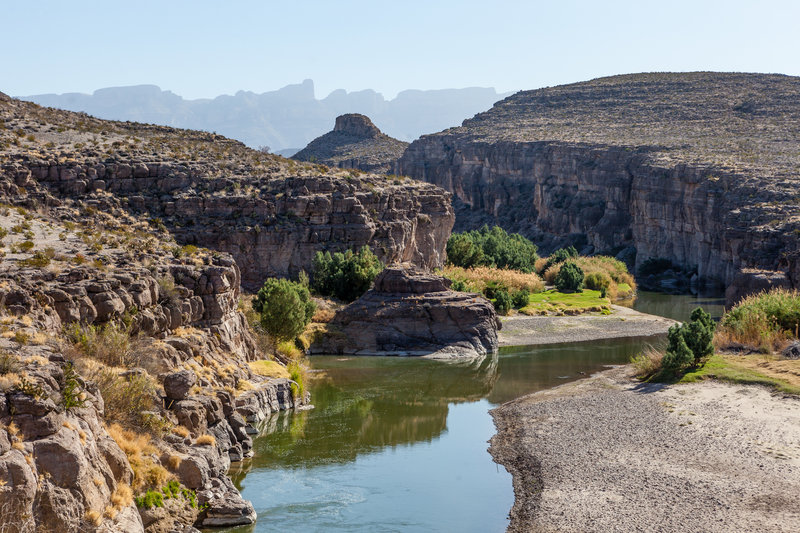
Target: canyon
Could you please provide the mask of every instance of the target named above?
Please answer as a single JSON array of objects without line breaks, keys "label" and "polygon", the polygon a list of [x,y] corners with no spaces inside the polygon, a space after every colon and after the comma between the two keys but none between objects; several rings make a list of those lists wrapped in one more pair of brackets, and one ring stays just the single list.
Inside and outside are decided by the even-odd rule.
[{"label": "canyon", "polygon": [[497,224],[535,240],[545,252],[570,243],[586,253],[609,253],[627,261],[634,270],[650,259],[665,257],[704,285],[727,287],[738,278],[739,294],[747,293],[750,280],[767,275],[778,286],[800,285],[800,204],[797,191],[800,160],[797,156],[800,78],[776,75],[708,73],[662,73],[617,76],[580,83],[517,93],[454,128],[413,141],[394,167],[397,173],[436,184],[453,193],[457,230],[472,229],[484,223]]}]

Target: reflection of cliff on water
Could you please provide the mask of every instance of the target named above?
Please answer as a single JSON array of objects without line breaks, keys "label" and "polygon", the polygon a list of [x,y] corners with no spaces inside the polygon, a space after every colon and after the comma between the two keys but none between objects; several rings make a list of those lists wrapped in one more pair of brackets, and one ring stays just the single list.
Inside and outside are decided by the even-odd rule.
[{"label": "reflection of cliff on water", "polygon": [[316,356],[311,360],[314,368],[310,387],[315,410],[278,414],[268,422],[264,432],[268,437],[254,440],[255,463],[278,462],[285,465],[304,465],[351,461],[361,454],[392,446],[432,440],[446,430],[448,404],[482,399],[490,393],[497,379],[497,354],[472,361],[434,361],[421,359],[338,357]]}]

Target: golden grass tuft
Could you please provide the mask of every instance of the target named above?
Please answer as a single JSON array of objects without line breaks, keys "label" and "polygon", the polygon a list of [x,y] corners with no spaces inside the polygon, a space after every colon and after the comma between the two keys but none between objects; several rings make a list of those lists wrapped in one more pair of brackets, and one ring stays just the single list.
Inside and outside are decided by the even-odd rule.
[{"label": "golden grass tuft", "polygon": [[184,426],[180,425],[173,427],[172,432],[184,438],[189,437],[190,433],[189,429]]},{"label": "golden grass tuft", "polygon": [[514,290],[526,289],[530,292],[537,293],[544,290],[544,284],[539,276],[534,273],[525,273],[515,270],[486,267],[465,268],[452,266],[446,266],[441,273],[450,280],[464,282],[468,291],[482,293],[487,286],[491,283],[502,285],[513,291]]},{"label": "golden grass tuft", "polygon": [[180,466],[182,462],[182,458],[177,455],[170,455],[167,460],[167,467],[173,471],[177,471]]},{"label": "golden grass tuft", "polygon": [[138,433],[134,431],[125,429],[115,422],[106,428],[110,435],[125,453],[133,470],[134,476],[131,487],[137,491],[147,487],[155,487],[160,486],[173,477],[156,459],[157,449],[152,443],[149,435]]},{"label": "golden grass tuft", "polygon": [[252,372],[257,375],[274,378],[289,378],[290,376],[287,368],[275,361],[265,360],[259,360],[257,361],[249,362],[248,364]]},{"label": "golden grass tuft", "polygon": [[95,526],[99,526],[103,523],[103,518],[102,514],[98,511],[94,510],[87,510],[84,517],[87,522]]},{"label": "golden grass tuft", "polygon": [[327,323],[331,321],[335,316],[335,312],[333,309],[323,308],[318,307],[314,314],[312,318],[312,322],[323,323]]},{"label": "golden grass tuft", "polygon": [[99,488],[105,484],[104,480],[98,477],[96,477],[92,479],[94,485]]},{"label": "golden grass tuft", "polygon": [[130,486],[121,482],[111,495],[111,503],[118,509],[125,507],[131,504],[133,500],[133,493]]},{"label": "golden grass tuft", "polygon": [[636,376],[642,379],[646,379],[656,374],[661,370],[664,354],[664,350],[658,350],[652,346],[648,346],[638,354],[632,358],[631,362],[637,371]]},{"label": "golden grass tuft", "polygon": [[206,445],[213,446],[216,444],[216,440],[214,436],[208,434],[204,434],[197,437],[195,444],[200,445]]}]

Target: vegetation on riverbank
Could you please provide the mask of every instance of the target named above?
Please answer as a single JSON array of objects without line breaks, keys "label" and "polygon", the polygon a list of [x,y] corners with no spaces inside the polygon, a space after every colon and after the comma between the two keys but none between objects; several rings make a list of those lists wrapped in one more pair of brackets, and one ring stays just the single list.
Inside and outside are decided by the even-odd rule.
[{"label": "vegetation on riverbank", "polygon": [[526,238],[518,234],[509,234],[499,226],[490,227],[484,224],[480,229],[461,233],[453,233],[448,240],[446,250],[449,264],[465,268],[486,267],[515,270],[527,273],[531,273],[538,258],[536,245]]},{"label": "vegetation on riverbank", "polygon": [[[690,342],[683,342],[688,346],[682,346],[676,330],[671,330],[666,350],[653,348],[647,349],[635,357],[632,362],[637,369],[639,378],[648,381],[680,382],[685,383],[711,378],[743,384],[757,384],[767,386],[779,392],[800,395],[800,360],[783,356],[780,352],[792,343],[797,342],[800,319],[800,292],[777,289],[747,297],[724,315],[713,336],[713,351],[709,340],[707,326],[699,325],[695,327],[695,320],[681,327],[692,339],[701,336],[704,347],[700,359],[689,360]],[[697,309],[691,317],[699,318]],[[706,318],[700,321],[706,323],[711,319]]]}]

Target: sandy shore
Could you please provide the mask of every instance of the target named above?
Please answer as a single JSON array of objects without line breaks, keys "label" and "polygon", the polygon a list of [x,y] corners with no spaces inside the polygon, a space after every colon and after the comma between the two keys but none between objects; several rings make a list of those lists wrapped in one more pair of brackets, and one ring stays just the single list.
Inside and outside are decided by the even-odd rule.
[{"label": "sandy shore", "polygon": [[642,531],[709,532],[800,531],[800,399],[778,396],[763,388],[707,381],[688,385],[643,385],[631,379],[631,367],[620,367],[586,379],[523,397],[492,410],[498,432],[491,442],[490,453],[512,473],[516,500],[512,510],[509,531],[619,532]]},{"label": "sandy shore", "polygon": [[663,317],[641,313],[623,306],[612,306],[614,312],[610,315],[583,315],[558,317],[542,316],[535,317],[522,315],[502,318],[502,328],[499,333],[500,346],[545,344],[655,335],[664,334],[675,321]]}]

